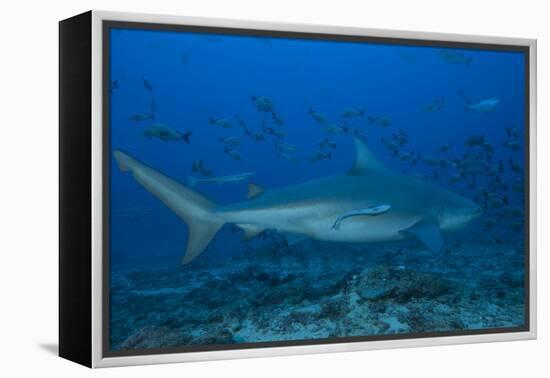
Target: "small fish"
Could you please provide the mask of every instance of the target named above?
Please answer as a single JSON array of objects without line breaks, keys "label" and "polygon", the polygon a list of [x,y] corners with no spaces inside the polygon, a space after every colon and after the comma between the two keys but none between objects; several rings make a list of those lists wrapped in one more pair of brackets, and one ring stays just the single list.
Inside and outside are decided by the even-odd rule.
[{"label": "small fish", "polygon": [[309,161],[312,163],[314,163],[319,162],[324,160],[328,160],[332,158],[332,156],[330,152],[326,152],[318,150],[317,150],[309,157]]},{"label": "small fish", "polygon": [[151,108],[151,113],[153,114],[157,112],[157,108],[156,103],[154,98],[152,98],[151,101],[150,110]]},{"label": "small fish", "polygon": [[273,131],[273,135],[278,138],[281,139],[285,137],[286,136],[286,132],[284,130],[278,129],[274,129]]},{"label": "small fish", "polygon": [[219,43],[223,40],[219,37],[214,35],[206,35],[202,38],[206,41],[210,43]]},{"label": "small fish", "polygon": [[[276,130],[277,129],[275,129],[271,127],[263,127],[262,129],[265,134],[268,135],[274,135]],[[253,134],[249,131],[247,131],[251,134],[249,135]]]},{"label": "small fish", "polygon": [[450,177],[449,182],[449,183],[454,184],[455,184],[461,181],[462,180],[462,176],[458,175],[454,175]]},{"label": "small fish", "polygon": [[265,46],[271,47],[272,46],[272,42],[270,38],[264,37],[256,37],[255,40],[259,42],[261,44]]},{"label": "small fish", "polygon": [[[246,132],[247,128],[246,124],[238,114],[235,114],[234,116],[238,123],[240,127],[244,129]],[[265,123],[265,120],[264,121]]]},{"label": "small fish", "polygon": [[209,177],[213,175],[213,170],[205,165],[203,160],[197,159],[195,159],[192,164],[192,171],[200,174],[204,176]]},{"label": "small fish", "polygon": [[485,137],[482,133],[482,135],[473,135],[467,138],[464,143],[466,145],[464,146],[470,147],[479,146],[485,144]]},{"label": "small fish", "polygon": [[280,126],[284,124],[284,120],[277,114],[278,113],[272,112],[272,118],[276,125]]},{"label": "small fish", "polygon": [[155,41],[157,42],[153,42],[148,45],[148,49],[151,50],[156,50],[163,46],[164,46],[165,43],[161,41]]},{"label": "small fish", "polygon": [[[508,217],[513,218],[523,217],[525,214],[524,210],[522,208],[516,207],[507,207],[509,208],[505,209],[507,218]],[[523,188],[523,183],[522,186]]]},{"label": "small fish", "polygon": [[523,193],[525,189],[525,184],[522,182],[518,182],[520,183],[515,183],[513,186],[513,191],[516,193]]},{"label": "small fish", "polygon": [[519,151],[521,147],[519,142],[516,140],[507,140],[502,143],[504,147],[513,151]]},{"label": "small fish", "polygon": [[149,81],[144,77],[142,77],[143,81],[143,86],[144,84],[145,89],[151,92],[153,91],[153,88]]},{"label": "small fish", "polygon": [[353,118],[360,117],[364,117],[365,109],[361,109],[357,107],[348,107],[343,110],[342,116],[346,118]]},{"label": "small fish", "polygon": [[263,134],[259,132],[255,132],[255,131],[248,129],[250,128],[245,127],[244,131],[244,135],[245,135],[257,141],[264,140],[265,140],[265,138]]},{"label": "small fish", "polygon": [[206,178],[201,178],[190,176],[188,176],[188,183],[190,187],[194,187],[198,182],[213,183],[219,184],[226,183],[237,183],[247,179],[254,175],[254,173],[246,172],[248,173],[234,174],[232,175],[218,176]]},{"label": "small fish", "polygon": [[390,118],[386,116],[381,116],[377,117],[368,117],[369,121],[370,124],[374,123],[376,125],[382,127],[388,127],[392,125],[392,122]]},{"label": "small fish", "polygon": [[498,164],[498,169],[499,173],[503,173],[504,171],[504,164],[501,159],[500,161],[499,159]]},{"label": "small fish", "polygon": [[109,87],[110,93],[113,93],[115,89],[120,89],[119,85],[118,80],[114,80],[109,82]]},{"label": "small fish", "polygon": [[259,142],[265,141],[265,137],[263,133],[259,132],[252,132],[252,134],[250,135],[253,140]]},{"label": "small fish", "polygon": [[385,204],[380,205],[369,207],[364,209],[353,211],[348,212],[337,218],[331,229],[339,230],[341,224],[343,220],[350,217],[367,215],[365,216],[376,216],[384,213],[390,210],[392,206]]},{"label": "small fish", "polygon": [[520,136],[521,132],[515,125],[504,127],[508,138],[513,139],[517,138]]},{"label": "small fish", "polygon": [[400,146],[398,147],[403,147],[404,145],[408,143],[408,135],[405,130],[399,129],[397,132],[392,135],[392,139]]},{"label": "small fish", "polygon": [[188,131],[181,133],[170,127],[160,123],[158,123],[148,127],[143,134],[145,138],[150,139],[154,137],[160,139],[164,141],[177,141],[181,140],[187,144],[190,142],[190,136],[192,135],[192,131]]},{"label": "small fish", "polygon": [[439,164],[439,160],[435,158],[429,156],[425,156],[421,158],[423,159],[422,160],[425,164],[433,166]]},{"label": "small fish", "polygon": [[324,115],[320,113],[315,111],[310,107],[309,108],[308,113],[314,120],[317,124],[326,125],[327,123],[326,119]]},{"label": "small fish", "polygon": [[492,112],[494,112],[500,103],[500,99],[492,97],[484,99],[477,101],[472,101],[468,98],[463,90],[458,90],[457,93],[465,102],[467,111],[473,111],[486,114]]},{"label": "small fish", "polygon": [[297,150],[297,146],[293,144],[282,142],[276,141],[275,144],[275,148],[278,152],[279,151],[293,152]]},{"label": "small fish", "polygon": [[522,173],[522,169],[520,165],[515,162],[511,159],[509,159],[509,164],[513,172],[518,173]]},{"label": "small fish", "polygon": [[356,136],[361,134],[361,132],[358,128],[347,126],[342,126],[342,128],[345,134],[349,135],[353,135]]},{"label": "small fish", "polygon": [[331,141],[326,138],[323,138],[319,143],[319,147],[322,148],[329,148],[336,149],[337,147],[336,143],[335,143]]},{"label": "small fish", "polygon": [[497,223],[497,221],[493,218],[489,218],[491,219],[486,220],[484,226],[486,227],[484,228],[490,229],[494,227]]},{"label": "small fish", "polygon": [[482,146],[483,150],[487,153],[490,154],[494,153],[494,148],[492,144],[488,143],[484,143]]},{"label": "small fish", "polygon": [[219,119],[209,118],[209,124],[211,125],[215,125],[224,128],[230,128],[232,127],[230,122],[226,119]]},{"label": "small fish", "polygon": [[294,164],[297,164],[298,162],[298,161],[294,156],[289,153],[282,151],[278,151],[277,156],[278,156]]},{"label": "small fish", "polygon": [[522,219],[514,221],[511,225],[512,229],[516,232],[524,232],[525,228],[525,223]]},{"label": "small fish", "polygon": [[444,98],[442,97],[440,98],[434,99],[431,103],[424,107],[423,110],[425,112],[435,112],[441,110],[444,106]]},{"label": "small fish", "polygon": [[447,144],[443,144],[439,149],[440,151],[445,153],[451,150],[453,146],[451,145],[453,144],[445,143]]},{"label": "small fish", "polygon": [[413,158],[414,154],[414,152],[405,152],[401,154],[400,159],[402,161],[409,161]]},{"label": "small fish", "polygon": [[439,58],[446,62],[451,64],[460,65],[465,67],[469,67],[473,58],[474,57],[466,57],[462,52],[450,50],[440,50],[438,53]]},{"label": "small fish", "polygon": [[241,158],[240,153],[239,155],[238,151],[231,149],[226,146],[224,150],[224,153],[228,155],[231,159],[236,160],[240,160]]},{"label": "small fish", "polygon": [[416,61],[416,56],[402,48],[398,48],[398,51],[397,49],[400,58],[404,61],[410,63],[415,63]]},{"label": "small fish", "polygon": [[238,147],[236,146],[240,145],[240,139],[236,137],[230,137],[222,138],[224,137],[220,137],[218,138],[219,142],[220,142],[231,148]]},{"label": "small fish", "polygon": [[184,52],[186,53],[183,53],[180,59],[181,63],[183,64],[187,64],[189,61],[191,57],[191,54],[188,52]]},{"label": "small fish", "polygon": [[155,115],[152,113],[135,113],[130,116],[129,119],[131,121],[139,122],[149,120],[153,120],[155,119]]},{"label": "small fish", "polygon": [[275,109],[272,103],[269,99],[265,97],[252,95],[251,97],[251,101],[253,102],[257,109],[263,112],[269,112],[274,113]]},{"label": "small fish", "polygon": [[344,133],[344,129],[340,126],[336,124],[330,124],[325,127],[325,130],[327,133],[338,134]]}]

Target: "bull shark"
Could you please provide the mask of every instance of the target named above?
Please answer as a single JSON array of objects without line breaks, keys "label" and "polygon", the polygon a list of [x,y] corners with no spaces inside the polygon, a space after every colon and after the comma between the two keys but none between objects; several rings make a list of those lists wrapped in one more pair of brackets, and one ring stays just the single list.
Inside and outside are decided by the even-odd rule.
[{"label": "bull shark", "polygon": [[[244,230],[243,240],[251,239],[267,229],[275,230],[284,234],[290,245],[308,238],[322,241],[341,242],[391,242],[415,238],[434,251],[440,251],[444,245],[442,232],[452,232],[461,229],[483,212],[482,208],[468,199],[416,177],[392,171],[379,161],[361,140],[354,139],[356,154],[354,166],[345,174],[320,178],[270,191],[253,184],[249,185],[249,199],[242,202],[222,205],[146,165],[119,150],[114,151],[114,156],[122,172],[130,172],[135,180],[177,214],[187,225],[189,230],[186,250],[182,260],[183,265],[189,263],[201,254],[224,224],[233,224]],[[334,227],[336,221],[339,227]]]}]

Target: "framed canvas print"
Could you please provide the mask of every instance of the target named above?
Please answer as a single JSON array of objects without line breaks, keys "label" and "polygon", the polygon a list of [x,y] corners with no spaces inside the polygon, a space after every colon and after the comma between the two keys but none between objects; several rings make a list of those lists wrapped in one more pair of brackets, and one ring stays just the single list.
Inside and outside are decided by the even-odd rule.
[{"label": "framed canvas print", "polygon": [[535,40],[164,16],[91,11],[60,22],[60,355],[87,366],[96,367],[524,339],[536,337],[535,190],[536,45]]}]

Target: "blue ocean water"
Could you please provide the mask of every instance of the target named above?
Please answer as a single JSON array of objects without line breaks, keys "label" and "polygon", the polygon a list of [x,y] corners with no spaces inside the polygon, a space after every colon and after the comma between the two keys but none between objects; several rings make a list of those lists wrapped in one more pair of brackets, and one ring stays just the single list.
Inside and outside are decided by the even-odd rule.
[{"label": "blue ocean water", "polygon": [[390,169],[422,178],[478,203],[485,212],[461,231],[444,235],[445,249],[434,253],[416,240],[371,244],[332,243],[309,240],[289,246],[284,237],[271,230],[248,242],[241,242],[242,230],[226,224],[202,254],[189,264],[181,266],[189,230],[180,218],[127,173],[121,172],[111,155],[110,171],[110,337],[112,350],[127,350],[396,334],[409,334],[518,327],[525,324],[524,278],[525,234],[525,55],[521,52],[400,45],[114,28],[110,33],[110,149],[119,149],[181,183],[189,183],[189,176],[203,179],[251,172],[252,178],[232,183],[198,182],[193,189],[221,204],[245,201],[249,181],[271,190],[322,177],[345,174],[355,161],[354,137],[364,140],[374,155]]}]

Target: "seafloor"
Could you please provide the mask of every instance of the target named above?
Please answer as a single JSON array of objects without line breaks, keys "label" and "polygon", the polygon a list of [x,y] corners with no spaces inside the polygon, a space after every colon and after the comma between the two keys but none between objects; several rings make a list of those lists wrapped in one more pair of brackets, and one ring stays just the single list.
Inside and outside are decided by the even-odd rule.
[{"label": "seafloor", "polygon": [[384,245],[345,245],[308,241],[289,247],[277,240],[256,248],[252,248],[228,261],[217,263],[207,258],[198,259],[190,265],[170,268],[148,269],[111,273],[111,314],[110,337],[112,350],[163,348],[184,346],[376,335],[481,329],[522,326],[524,321],[524,253],[519,244],[453,241],[444,252],[431,253],[417,243],[403,244],[390,248]]}]

